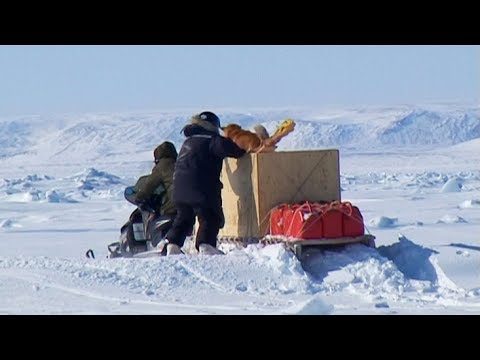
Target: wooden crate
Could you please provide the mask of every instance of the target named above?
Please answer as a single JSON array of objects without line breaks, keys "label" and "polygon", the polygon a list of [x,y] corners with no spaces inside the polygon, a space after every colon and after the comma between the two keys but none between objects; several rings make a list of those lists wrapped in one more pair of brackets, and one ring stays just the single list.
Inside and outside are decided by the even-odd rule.
[{"label": "wooden crate", "polygon": [[290,203],[306,201],[324,201],[341,200],[339,168],[339,152],[336,148],[327,150],[293,151],[253,154],[246,155],[239,159],[228,158],[224,161],[221,178],[224,187],[222,191],[223,205],[225,216],[225,227],[220,230],[219,237],[261,238],[268,233],[269,225],[269,213],[272,208],[282,203]]}]

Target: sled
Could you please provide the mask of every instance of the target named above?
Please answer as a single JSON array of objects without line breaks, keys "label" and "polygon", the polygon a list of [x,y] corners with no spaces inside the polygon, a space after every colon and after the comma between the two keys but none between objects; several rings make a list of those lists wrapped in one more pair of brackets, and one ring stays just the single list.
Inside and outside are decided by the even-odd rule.
[{"label": "sled", "polygon": [[285,240],[284,242],[290,250],[294,251],[293,252],[299,260],[303,259],[307,249],[312,248],[336,248],[347,245],[357,243],[362,244],[369,247],[375,248],[375,237],[371,234],[355,237],[327,238],[322,239],[318,239],[298,240],[299,239]]},{"label": "sled", "polygon": [[326,238],[318,239],[310,239],[306,240],[302,239],[289,238],[282,236],[274,236],[268,235],[260,239],[256,238],[226,237],[221,237],[217,240],[219,244],[234,244],[238,247],[246,247],[251,244],[260,244],[266,246],[280,243],[285,244],[287,248],[293,252],[299,260],[303,259],[306,249],[311,248],[336,248],[356,243],[362,244],[369,247],[375,248],[375,236],[368,234],[355,237]]}]

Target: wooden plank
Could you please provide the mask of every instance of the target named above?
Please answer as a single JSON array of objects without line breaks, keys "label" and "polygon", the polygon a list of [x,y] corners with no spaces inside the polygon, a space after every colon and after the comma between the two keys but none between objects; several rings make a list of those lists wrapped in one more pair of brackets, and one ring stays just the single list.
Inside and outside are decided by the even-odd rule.
[{"label": "wooden plank", "polygon": [[306,240],[302,239],[292,239],[288,238],[284,241],[288,244],[292,244],[306,246],[321,245],[325,245],[346,244],[353,243],[362,242],[375,239],[375,237],[371,235],[362,235],[364,236],[354,237],[331,238],[317,239],[310,239]]},{"label": "wooden plank", "polygon": [[363,235],[365,236],[354,237],[350,237],[330,239],[315,239],[292,241],[288,241],[287,245],[294,253],[299,260],[302,260],[304,256],[304,252],[305,248],[314,246],[316,247],[320,246],[335,245],[345,245],[355,243],[362,243],[366,245],[371,247],[375,247],[374,242],[375,237],[371,235]]},{"label": "wooden plank", "polygon": [[346,244],[353,243],[374,241],[375,236],[368,234],[356,237],[329,238],[315,239],[298,239],[281,236],[271,236],[269,235],[263,238],[249,237],[225,237],[223,236],[218,238],[218,243],[241,243],[245,246],[252,244],[261,243],[266,245],[280,243],[284,243],[288,245],[292,245],[295,244],[307,246],[324,245]]}]

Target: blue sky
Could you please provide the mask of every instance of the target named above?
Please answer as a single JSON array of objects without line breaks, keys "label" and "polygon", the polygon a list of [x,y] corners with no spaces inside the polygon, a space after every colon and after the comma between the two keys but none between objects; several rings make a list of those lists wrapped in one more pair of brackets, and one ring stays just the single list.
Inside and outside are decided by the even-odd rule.
[{"label": "blue sky", "polygon": [[41,46],[0,46],[0,116],[79,112],[162,110],[181,108],[215,109],[219,108],[290,107],[299,106],[320,107],[330,105],[347,106],[370,105],[418,104],[427,102],[450,101],[472,102],[480,100],[480,46],[366,46],[362,45],[348,46],[305,45],[281,46],[256,45],[252,46],[163,45],[149,46]]}]

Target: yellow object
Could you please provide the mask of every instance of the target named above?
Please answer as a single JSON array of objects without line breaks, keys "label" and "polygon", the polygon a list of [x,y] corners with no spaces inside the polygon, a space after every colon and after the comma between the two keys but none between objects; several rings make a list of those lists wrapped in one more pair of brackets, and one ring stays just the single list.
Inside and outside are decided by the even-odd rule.
[{"label": "yellow object", "polygon": [[278,126],[275,132],[272,136],[272,138],[275,137],[283,137],[294,130],[295,125],[296,125],[293,119],[286,119]]}]

